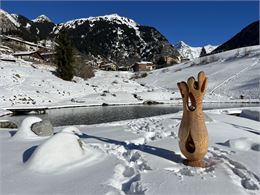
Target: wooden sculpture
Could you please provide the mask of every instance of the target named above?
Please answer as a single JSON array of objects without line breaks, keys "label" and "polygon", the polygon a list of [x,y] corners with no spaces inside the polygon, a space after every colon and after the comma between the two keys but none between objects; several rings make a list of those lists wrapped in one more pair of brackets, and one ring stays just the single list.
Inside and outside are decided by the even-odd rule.
[{"label": "wooden sculpture", "polygon": [[202,105],[203,97],[207,88],[208,80],[204,72],[200,71],[198,75],[198,81],[195,81],[195,77],[190,77],[187,81],[187,83],[183,81],[177,84],[181,94],[183,102],[183,113],[182,120],[180,126],[178,135],[179,137],[179,146],[182,152],[187,159],[183,163],[190,166],[201,167],[205,167],[205,163],[203,159],[208,149],[208,134],[204,119],[204,114],[202,110]]}]

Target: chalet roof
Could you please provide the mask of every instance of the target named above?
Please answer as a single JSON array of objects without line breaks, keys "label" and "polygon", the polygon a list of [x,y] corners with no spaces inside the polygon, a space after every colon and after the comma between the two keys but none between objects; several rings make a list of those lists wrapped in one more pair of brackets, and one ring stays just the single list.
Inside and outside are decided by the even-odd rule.
[{"label": "chalet roof", "polygon": [[47,49],[47,48],[38,44],[33,43],[31,42],[25,41],[21,39],[9,36],[6,36],[5,34],[4,38],[10,39],[14,41],[20,42],[28,45],[40,48],[43,48]]},{"label": "chalet roof", "polygon": [[48,55],[55,55],[57,53],[53,52],[46,52],[44,53],[39,53],[43,56]]},{"label": "chalet roof", "polygon": [[135,63],[139,64],[154,64],[152,62],[148,61],[142,61],[138,62]]},{"label": "chalet roof", "polygon": [[38,55],[40,57],[38,58],[44,59],[42,55],[37,51],[26,51],[22,52],[17,52],[12,55],[15,56],[30,56],[34,54]]},{"label": "chalet roof", "polygon": [[16,52],[12,55],[16,56],[29,55],[31,55],[35,53],[40,53],[37,51],[23,51],[21,52]]}]

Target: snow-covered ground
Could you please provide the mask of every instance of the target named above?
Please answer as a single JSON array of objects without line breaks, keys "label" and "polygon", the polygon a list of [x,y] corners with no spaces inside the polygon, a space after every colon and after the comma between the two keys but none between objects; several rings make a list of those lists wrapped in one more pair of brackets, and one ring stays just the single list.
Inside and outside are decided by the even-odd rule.
[{"label": "snow-covered ground", "polygon": [[[206,168],[194,168],[185,166],[182,162],[184,158],[180,152],[178,145],[178,130],[181,118],[181,113],[109,123],[71,127],[55,127],[56,134],[50,137],[39,137],[30,132],[31,122],[40,121],[36,118],[31,118],[20,126],[17,134],[16,129],[0,129],[0,155],[1,165],[0,194],[155,194],[260,194],[260,170],[258,164],[260,157],[260,120],[255,120],[259,114],[259,108],[207,110],[206,123],[209,135],[209,149],[205,159],[211,165]],[[134,79],[134,73],[97,71],[94,77],[85,81],[77,77],[71,82],[63,81],[52,74],[55,68],[41,64],[34,64],[20,60],[13,62],[0,61],[0,115],[9,114],[4,108],[13,107],[42,106],[51,108],[58,107],[99,105],[106,104],[139,104],[149,100],[174,104],[182,102],[176,83],[196,75],[200,70],[204,70],[210,81],[204,102],[259,102],[260,45],[226,52],[196,59],[193,61],[149,72],[147,77],[140,79]],[[241,113],[242,117],[226,115],[229,113]]]},{"label": "snow-covered ground", "polygon": [[1,194],[152,194],[156,195],[163,194],[260,194],[260,170],[258,164],[260,157],[260,132],[259,128],[260,122],[240,117],[226,115],[219,111],[208,111],[206,124],[209,134],[209,149],[205,159],[211,165],[206,168],[198,168],[188,167],[182,164],[184,157],[179,150],[177,134],[181,118],[181,113],[124,121],[96,125],[78,126],[79,131],[73,127],[61,127],[55,128],[56,133],[53,137],[39,138],[24,134],[17,139],[13,135],[16,130],[6,129],[0,129],[1,157]]},{"label": "snow-covered ground", "polygon": [[206,73],[209,83],[205,100],[208,101],[218,101],[239,100],[243,95],[243,99],[259,99],[260,95],[259,77],[260,67],[260,46],[256,46],[252,47],[242,48],[221,53],[203,57],[204,58],[198,58],[190,62],[184,64],[180,64],[161,70],[155,70],[145,78],[139,80],[140,83],[144,83],[149,86],[158,87],[174,91],[178,90],[176,83],[178,81],[186,80],[188,77],[192,76],[196,77],[197,73],[202,70]]},{"label": "snow-covered ground", "polygon": [[[191,76],[196,77],[197,73],[202,70],[205,72],[209,80],[209,85],[205,99],[208,102],[242,102],[259,101],[260,46],[243,48],[222,53],[199,58],[192,61],[149,72],[147,77],[140,79],[132,79],[135,77],[134,73],[121,71],[118,72],[96,71],[95,77],[85,80],[75,77],[73,82],[64,81],[55,76],[52,72],[56,68],[41,64],[33,64],[19,59],[15,62],[0,61],[0,89],[1,93],[0,108],[28,106],[41,106],[54,107],[77,106],[83,106],[109,104],[140,104],[149,100],[158,102],[175,104],[180,102],[180,95],[178,91],[176,83],[186,79]],[[1,58],[8,58],[8,55],[2,55]]]}]

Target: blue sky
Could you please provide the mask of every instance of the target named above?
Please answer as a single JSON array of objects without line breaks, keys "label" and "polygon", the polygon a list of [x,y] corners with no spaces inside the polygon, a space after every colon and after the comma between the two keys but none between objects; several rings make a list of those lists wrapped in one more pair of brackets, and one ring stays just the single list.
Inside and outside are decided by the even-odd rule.
[{"label": "blue sky", "polygon": [[58,2],[48,1],[43,2],[35,1],[2,1],[1,8],[11,13],[17,13],[25,16],[31,20],[41,14],[45,14],[56,23],[58,23],[77,18],[102,15],[114,13],[131,18],[140,24],[155,27],[173,44],[180,40],[182,40],[193,46],[200,46],[208,44],[221,44],[237,33],[246,26],[259,18],[259,3],[256,1],[232,2],[218,1],[214,2],[206,1],[191,2],[169,1],[160,2],[150,1],[129,1],[125,2],[121,1],[107,2],[91,1],[56,1]]}]

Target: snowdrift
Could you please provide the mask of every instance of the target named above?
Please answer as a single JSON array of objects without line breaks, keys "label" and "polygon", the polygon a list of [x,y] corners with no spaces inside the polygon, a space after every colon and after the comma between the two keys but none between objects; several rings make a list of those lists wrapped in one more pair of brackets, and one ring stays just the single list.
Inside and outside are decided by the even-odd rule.
[{"label": "snowdrift", "polygon": [[60,132],[56,134],[43,143],[37,147],[30,158],[26,163],[29,169],[33,171],[45,173],[54,172],[63,172],[74,167],[80,166],[82,163],[85,166],[89,166],[93,163],[99,161],[102,155],[102,152],[98,150],[86,145],[85,142],[80,139],[76,134],[82,134],[77,128],[72,126],[73,127],[67,127]]}]

